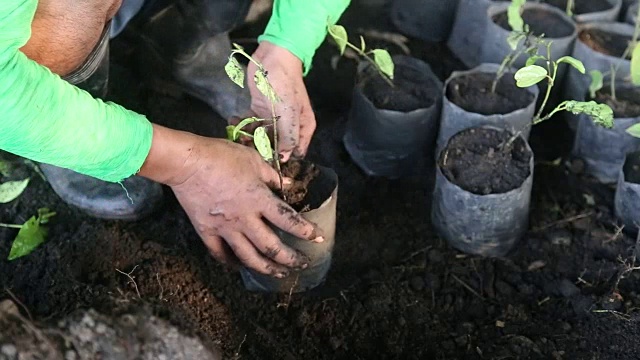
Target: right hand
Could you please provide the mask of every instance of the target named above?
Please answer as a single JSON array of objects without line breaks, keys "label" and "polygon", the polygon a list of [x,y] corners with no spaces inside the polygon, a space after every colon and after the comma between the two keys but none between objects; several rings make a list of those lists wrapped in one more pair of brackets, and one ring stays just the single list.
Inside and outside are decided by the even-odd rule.
[{"label": "right hand", "polygon": [[247,267],[261,273],[279,277],[286,277],[292,269],[303,269],[307,267],[309,259],[303,254],[285,245],[267,225],[266,220],[294,236],[316,242],[325,241],[315,225],[306,220],[270,190],[279,188],[279,178],[277,172],[263,160],[255,150],[224,140],[201,137],[160,127],[154,125],[154,139],[151,151],[140,174],[169,185],[188,215],[196,230],[213,256],[222,263],[232,263],[238,260]]}]

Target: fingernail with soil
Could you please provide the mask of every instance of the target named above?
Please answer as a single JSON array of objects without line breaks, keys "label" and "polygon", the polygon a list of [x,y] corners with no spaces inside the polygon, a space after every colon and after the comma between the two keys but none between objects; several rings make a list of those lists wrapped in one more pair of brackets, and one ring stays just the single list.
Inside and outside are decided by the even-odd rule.
[{"label": "fingernail with soil", "polygon": [[321,243],[325,241],[324,237],[323,236],[319,236],[315,238],[312,241],[316,243]]}]

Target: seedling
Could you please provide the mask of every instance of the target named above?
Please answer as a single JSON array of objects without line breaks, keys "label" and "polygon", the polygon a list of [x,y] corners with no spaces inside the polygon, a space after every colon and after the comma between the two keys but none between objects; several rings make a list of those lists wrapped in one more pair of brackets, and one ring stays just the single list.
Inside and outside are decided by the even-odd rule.
[{"label": "seedling", "polygon": [[51,211],[47,208],[40,208],[38,212],[37,216],[33,216],[22,225],[14,224],[8,224],[0,223],[0,227],[13,228],[20,229],[12,244],[8,260],[13,260],[28,255],[32,252],[45,241],[47,234],[47,229],[45,225],[47,224],[50,218],[56,215],[56,213]]},{"label": "seedling", "polygon": [[566,14],[571,17],[574,15],[575,4],[575,0],[569,0],[567,1]]},{"label": "seedling", "polygon": [[[256,65],[257,69],[254,75],[254,81],[259,91],[269,100],[271,107],[271,118],[265,119],[254,117],[245,118],[236,125],[231,125],[227,126],[227,138],[232,141],[237,141],[241,135],[251,138],[256,149],[260,154],[264,160],[272,164],[278,172],[280,180],[280,189],[283,190],[283,178],[279,156],[277,156],[278,142],[278,133],[277,122],[278,118],[276,115],[275,106],[280,100],[274,89],[268,79],[268,73],[260,62],[256,60],[251,56],[238,44],[233,44],[234,48],[230,54],[228,63],[225,66],[225,70],[229,78],[240,87],[244,88],[245,72],[234,55],[238,55],[242,56]],[[261,123],[252,134],[242,129],[254,123]],[[267,129],[270,126],[273,130],[273,147],[269,137]]]},{"label": "seedling", "polygon": [[388,51],[383,49],[379,49],[367,50],[364,38],[360,35],[360,47],[355,46],[348,41],[348,35],[346,29],[340,25],[328,25],[328,32],[336,43],[340,51],[340,55],[344,55],[346,48],[348,47],[357,53],[361,57],[373,65],[382,78],[391,86],[393,87],[394,71],[395,66],[391,57]]}]

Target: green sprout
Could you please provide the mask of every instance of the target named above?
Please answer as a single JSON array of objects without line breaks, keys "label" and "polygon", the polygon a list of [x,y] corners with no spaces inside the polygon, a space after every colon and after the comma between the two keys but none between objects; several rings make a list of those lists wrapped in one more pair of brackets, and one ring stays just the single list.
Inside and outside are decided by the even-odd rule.
[{"label": "green sprout", "polygon": [[387,50],[379,49],[367,50],[364,38],[360,35],[360,48],[352,44],[348,41],[348,35],[346,29],[340,25],[328,25],[328,32],[336,43],[340,51],[340,55],[344,55],[347,47],[351,49],[374,66],[380,75],[389,85],[393,87],[394,71],[395,67],[392,58]]},{"label": "green sprout", "polygon": [[56,213],[51,211],[47,208],[39,208],[37,216],[33,216],[22,225],[0,223],[0,227],[20,229],[12,244],[8,260],[13,260],[28,255],[32,252],[45,241],[47,234],[47,229],[45,225],[47,224],[50,218],[56,215]]}]

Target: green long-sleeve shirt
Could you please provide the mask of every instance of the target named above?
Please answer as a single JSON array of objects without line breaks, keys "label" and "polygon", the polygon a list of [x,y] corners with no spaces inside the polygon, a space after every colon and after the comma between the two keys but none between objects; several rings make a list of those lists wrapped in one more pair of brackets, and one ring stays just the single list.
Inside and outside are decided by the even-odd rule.
[{"label": "green long-sleeve shirt", "polygon": [[[0,0],[0,149],[40,162],[52,164],[108,181],[116,182],[135,174],[142,165],[150,149],[152,137],[152,126],[145,117],[113,103],[106,103],[69,84],[46,68],[29,59],[19,50],[31,37],[31,25],[37,6],[37,0]],[[313,54],[326,35],[327,21],[335,22],[346,8],[350,0],[275,0],[273,15],[261,40],[267,40],[288,49],[302,60],[308,72]]]}]

